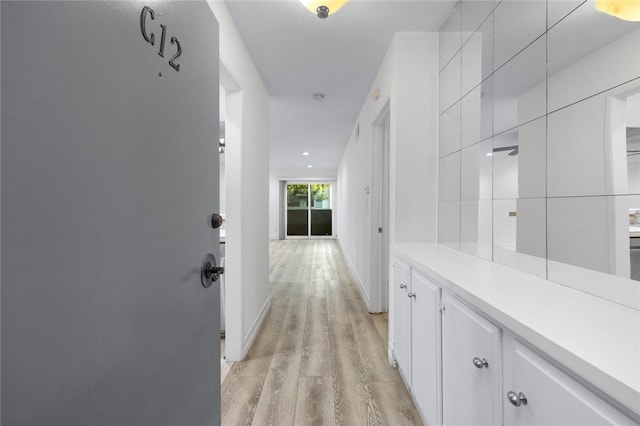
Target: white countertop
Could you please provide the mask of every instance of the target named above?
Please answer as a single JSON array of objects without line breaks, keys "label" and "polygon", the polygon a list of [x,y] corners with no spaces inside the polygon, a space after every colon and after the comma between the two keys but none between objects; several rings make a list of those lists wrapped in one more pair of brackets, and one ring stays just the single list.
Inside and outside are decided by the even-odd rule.
[{"label": "white countertop", "polygon": [[417,270],[476,307],[501,325],[511,330],[640,416],[640,311],[635,310],[553,282],[545,280],[512,268],[491,262],[436,244],[405,243],[393,245],[393,255],[410,264]]}]

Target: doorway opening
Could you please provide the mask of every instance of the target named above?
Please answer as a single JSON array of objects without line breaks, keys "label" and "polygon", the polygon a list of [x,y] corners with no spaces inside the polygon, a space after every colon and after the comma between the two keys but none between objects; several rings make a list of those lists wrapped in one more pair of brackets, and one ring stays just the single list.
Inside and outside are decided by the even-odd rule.
[{"label": "doorway opening", "polygon": [[321,182],[313,183],[287,183],[285,196],[286,202],[286,237],[333,237],[333,189],[331,183]]}]

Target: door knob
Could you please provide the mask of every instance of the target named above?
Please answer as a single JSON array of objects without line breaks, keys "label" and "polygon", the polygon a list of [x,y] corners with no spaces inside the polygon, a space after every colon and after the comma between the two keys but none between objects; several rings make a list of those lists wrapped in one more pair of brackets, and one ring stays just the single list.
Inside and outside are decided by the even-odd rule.
[{"label": "door knob", "polygon": [[511,404],[517,407],[519,407],[522,405],[527,405],[528,402],[526,397],[524,393],[520,392],[521,393],[512,392],[514,391],[510,391],[506,394],[508,399]]},{"label": "door knob", "polygon": [[202,262],[201,271],[201,282],[204,288],[208,288],[213,285],[214,282],[218,281],[219,275],[224,273],[224,267],[218,266],[214,255],[210,253],[206,255]]},{"label": "door knob", "polygon": [[489,367],[488,361],[485,358],[481,359],[477,357],[475,357],[472,362],[476,368],[480,369]]}]

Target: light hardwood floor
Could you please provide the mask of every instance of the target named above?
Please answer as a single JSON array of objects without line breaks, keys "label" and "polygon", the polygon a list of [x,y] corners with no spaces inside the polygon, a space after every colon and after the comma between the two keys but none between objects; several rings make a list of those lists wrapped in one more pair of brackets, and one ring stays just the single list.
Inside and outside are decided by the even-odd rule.
[{"label": "light hardwood floor", "polygon": [[386,315],[372,315],[367,312],[354,279],[335,240],[288,240],[272,242],[270,248],[270,277],[272,304],[270,312],[245,361],[233,364],[222,385],[222,425],[422,425],[410,396],[397,371],[388,365],[386,345]]}]

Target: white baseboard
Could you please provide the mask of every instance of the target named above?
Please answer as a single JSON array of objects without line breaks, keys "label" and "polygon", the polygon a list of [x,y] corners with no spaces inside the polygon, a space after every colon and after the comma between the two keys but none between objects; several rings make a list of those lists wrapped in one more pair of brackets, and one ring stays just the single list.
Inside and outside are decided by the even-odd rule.
[{"label": "white baseboard", "polygon": [[337,239],[339,245],[340,245],[343,255],[344,259],[345,259],[348,266],[358,285],[359,290],[362,297],[365,302],[368,311],[371,312],[371,304],[369,296],[364,287],[361,280],[358,275],[349,258],[346,254],[345,250],[343,249],[339,239]]},{"label": "white baseboard", "polygon": [[242,360],[244,360],[254,341],[271,307],[271,301],[270,297],[268,297],[260,311],[260,312],[254,323],[244,339],[242,350]]}]

